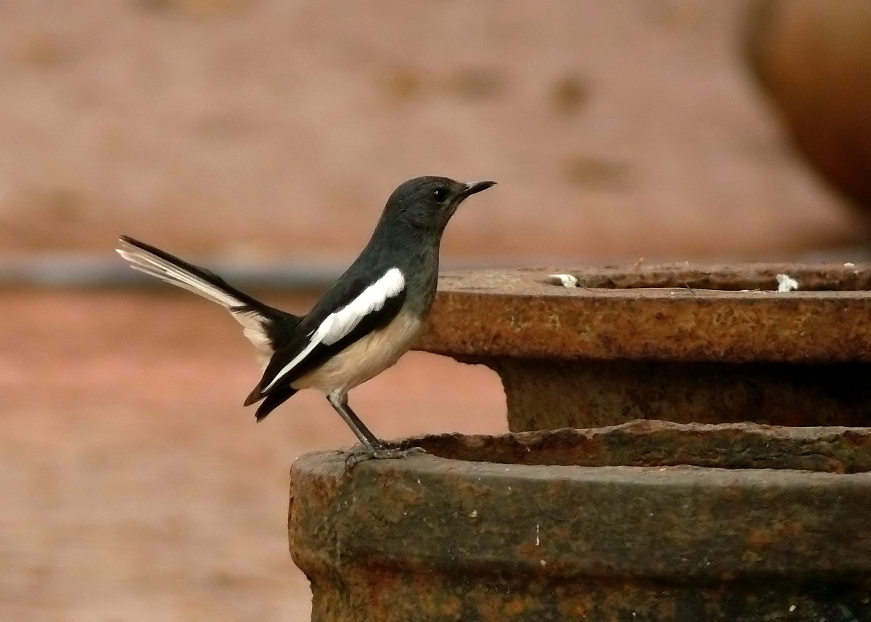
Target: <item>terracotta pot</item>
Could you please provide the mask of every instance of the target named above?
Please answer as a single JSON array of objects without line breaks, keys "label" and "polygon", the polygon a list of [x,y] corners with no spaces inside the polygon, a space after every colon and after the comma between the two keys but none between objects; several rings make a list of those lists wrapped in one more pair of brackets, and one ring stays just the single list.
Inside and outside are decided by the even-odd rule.
[{"label": "terracotta pot", "polygon": [[797,146],[831,183],[860,204],[870,219],[871,195],[871,4],[866,0],[840,0],[833,2],[814,0],[756,0],[751,16],[748,41],[750,63],[781,115]]}]

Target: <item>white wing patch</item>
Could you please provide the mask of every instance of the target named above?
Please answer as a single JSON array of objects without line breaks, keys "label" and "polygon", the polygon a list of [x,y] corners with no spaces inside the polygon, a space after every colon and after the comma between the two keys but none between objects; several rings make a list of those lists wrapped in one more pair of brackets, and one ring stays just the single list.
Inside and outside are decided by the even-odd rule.
[{"label": "white wing patch", "polygon": [[331,345],[339,341],[350,333],[366,316],[383,308],[387,300],[399,294],[405,286],[404,276],[398,268],[392,267],[380,279],[368,287],[356,298],[343,308],[328,315],[318,327],[311,333],[310,340],[306,347],[284,367],[262,391],[263,394],[268,391],[284,376],[308,356],[318,344]]}]

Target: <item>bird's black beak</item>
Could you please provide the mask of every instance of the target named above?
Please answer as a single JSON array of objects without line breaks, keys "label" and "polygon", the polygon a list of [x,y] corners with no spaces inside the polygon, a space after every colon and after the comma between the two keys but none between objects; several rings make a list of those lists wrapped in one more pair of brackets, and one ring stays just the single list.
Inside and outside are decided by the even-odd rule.
[{"label": "bird's black beak", "polygon": [[465,189],[461,192],[461,196],[465,198],[471,195],[485,190],[497,184],[493,181],[479,181],[477,182],[471,182],[467,184]]}]

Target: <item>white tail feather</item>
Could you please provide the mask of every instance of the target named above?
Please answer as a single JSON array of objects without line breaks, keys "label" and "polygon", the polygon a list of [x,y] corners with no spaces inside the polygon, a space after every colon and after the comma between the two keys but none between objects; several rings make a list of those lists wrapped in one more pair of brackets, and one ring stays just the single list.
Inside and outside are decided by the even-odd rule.
[{"label": "white tail feather", "polygon": [[243,307],[246,303],[232,294],[197,275],[165,259],[122,240],[117,251],[134,269],[196,294],[228,309],[233,317],[243,326],[243,333],[255,347],[259,354],[258,359],[261,367],[265,367],[273,353],[272,345],[265,329],[268,318],[250,309],[237,310],[233,307]]},{"label": "white tail feather", "polygon": [[117,251],[135,269],[192,292],[227,308],[244,305],[244,303],[222,289],[166,260],[144,250],[122,241],[121,246]]}]

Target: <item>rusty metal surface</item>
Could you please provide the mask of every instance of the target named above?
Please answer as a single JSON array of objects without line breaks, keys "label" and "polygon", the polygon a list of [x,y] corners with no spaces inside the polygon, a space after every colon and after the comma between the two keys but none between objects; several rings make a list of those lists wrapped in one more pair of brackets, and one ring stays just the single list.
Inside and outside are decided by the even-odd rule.
[{"label": "rusty metal surface", "polygon": [[733,363],[581,360],[577,361],[489,357],[480,360],[499,373],[506,395],[509,429],[517,431],[614,425],[641,418],[681,422],[722,423],[747,421],[777,425],[805,426],[836,425],[871,426],[871,363],[804,364],[776,363]]},{"label": "rusty metal surface", "polygon": [[[672,288],[724,291],[776,291],[778,287],[777,276],[781,274],[789,275],[799,283],[801,291],[859,291],[871,289],[871,265],[839,264],[717,264],[703,265],[686,263],[622,266],[588,267],[570,271],[578,280],[578,287],[615,289]],[[545,282],[556,285],[560,284],[555,278],[546,278]]]},{"label": "rusty metal surface", "polygon": [[428,454],[452,460],[523,465],[550,465],[599,467],[610,466],[657,467],[683,465],[710,468],[741,469],[782,469],[837,473],[871,473],[871,428],[837,426],[806,428],[761,425],[748,423],[726,424],[679,424],[662,421],[637,420],[625,424],[591,429],[566,429],[505,434],[499,436],[451,434],[429,435],[405,439],[399,446],[424,448]]},{"label": "rusty metal surface", "polygon": [[497,437],[437,437],[414,440],[434,453],[402,460],[364,462],[347,473],[341,452],[322,452],[301,457],[292,467],[289,536],[294,560],[313,582],[313,621],[466,621],[509,622],[556,620],[671,622],[792,620],[842,622],[871,619],[871,474],[868,470],[870,429],[772,429],[753,425],[707,426],[643,422],[603,430],[543,432]]},{"label": "rusty metal surface", "polygon": [[[807,363],[871,362],[871,264],[802,265],[698,266],[682,264],[601,269],[482,271],[443,274],[429,329],[416,346],[420,349],[461,358],[510,357],[541,359],[591,359],[742,362],[755,361]],[[800,291],[777,293],[774,277],[781,272],[799,280]],[[548,275],[556,272],[569,272],[587,286],[568,288],[553,284]]]}]

